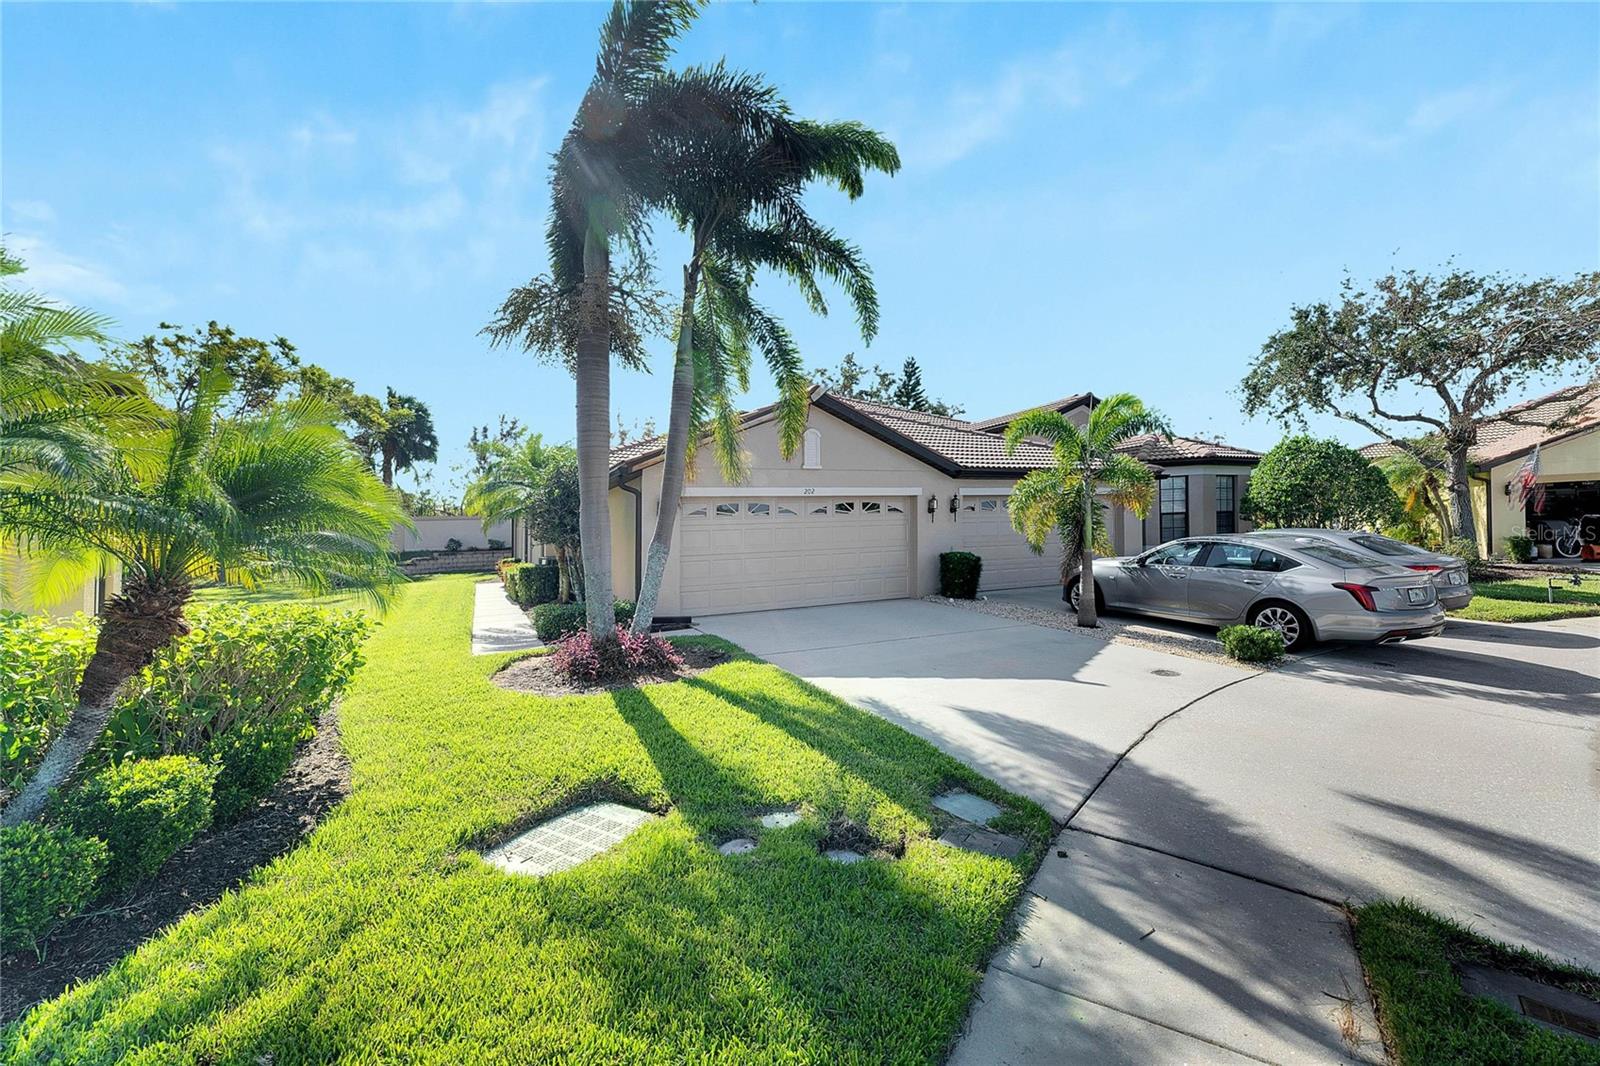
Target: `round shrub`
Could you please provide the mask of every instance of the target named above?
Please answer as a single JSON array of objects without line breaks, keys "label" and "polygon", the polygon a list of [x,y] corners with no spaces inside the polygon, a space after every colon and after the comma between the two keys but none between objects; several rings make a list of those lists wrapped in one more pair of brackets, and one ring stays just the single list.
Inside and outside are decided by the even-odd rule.
[{"label": "round shrub", "polygon": [[[582,631],[586,628],[586,609],[583,603],[564,604],[546,603],[534,608],[531,616],[537,637],[545,643],[553,643],[569,635]],[[614,617],[619,627],[631,624],[635,606],[632,602],[617,600],[614,606]]]},{"label": "round shrub", "polygon": [[939,558],[940,595],[951,598],[974,599],[977,595],[983,562],[980,557],[972,553],[961,551],[942,552]]},{"label": "round shrub", "polygon": [[1506,537],[1506,554],[1511,561],[1521,563],[1533,561],[1536,555],[1535,547],[1533,539],[1526,535],[1514,534]]},{"label": "round shrub", "polygon": [[210,825],[213,815],[212,789],[218,770],[190,756],[170,756],[146,760],[130,759],[93,775],[80,789],[66,796],[61,821],[80,835],[99,837],[109,847],[108,885],[119,889],[156,872],[169,857]]},{"label": "round shrub", "polygon": [[257,800],[269,793],[293,761],[298,743],[314,734],[314,729],[303,715],[299,721],[277,721],[242,724],[213,738],[201,755],[218,770],[213,792],[215,822],[222,823],[232,821],[254,805]]},{"label": "round shrub", "polygon": [[1283,636],[1275,630],[1249,625],[1233,625],[1219,630],[1219,637],[1229,656],[1239,661],[1252,663],[1271,662],[1282,658],[1285,653]]},{"label": "round shrub", "polygon": [[55,921],[68,917],[93,898],[108,864],[108,849],[101,839],[80,836],[66,828],[29,823],[0,829],[0,885],[4,885],[4,906],[0,913],[0,947],[9,950],[20,947],[36,947],[37,941]]},{"label": "round shrub", "polygon": [[684,659],[666,640],[651,634],[637,634],[620,627],[612,639],[595,641],[585,629],[559,640],[551,657],[554,666],[570,683],[587,685],[606,684],[646,676],[674,675],[684,668]]}]

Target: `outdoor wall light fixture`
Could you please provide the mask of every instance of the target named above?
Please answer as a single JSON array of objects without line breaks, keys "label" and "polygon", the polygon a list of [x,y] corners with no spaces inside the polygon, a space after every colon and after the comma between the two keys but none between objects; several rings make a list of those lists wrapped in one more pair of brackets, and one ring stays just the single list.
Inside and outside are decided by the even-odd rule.
[{"label": "outdoor wall light fixture", "polygon": [[938,505],[938,499],[936,495],[930,494],[927,505],[927,511],[930,517],[930,522],[932,522],[937,511]]},{"label": "outdoor wall light fixture", "polygon": [[957,519],[960,503],[960,498],[953,493],[949,500],[949,510],[953,520]]}]

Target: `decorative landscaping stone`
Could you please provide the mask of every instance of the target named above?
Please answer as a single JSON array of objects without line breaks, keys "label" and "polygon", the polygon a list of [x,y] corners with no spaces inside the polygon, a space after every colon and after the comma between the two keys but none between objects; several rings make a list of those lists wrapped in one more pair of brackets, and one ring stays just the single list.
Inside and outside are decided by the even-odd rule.
[{"label": "decorative landscaping stone", "polygon": [[758,843],[751,838],[739,837],[725,842],[718,847],[719,853],[723,855],[735,855],[744,854],[756,849]]},{"label": "decorative landscaping stone", "polygon": [[934,797],[932,801],[934,806],[966,821],[982,825],[986,825],[1002,812],[1002,808],[989,801],[963,790],[957,790]]},{"label": "decorative landscaping stone", "polygon": [[760,817],[759,822],[763,828],[776,829],[786,828],[796,824],[802,819],[799,810],[789,809],[766,814]]},{"label": "decorative landscaping stone", "polygon": [[866,856],[858,852],[844,849],[832,849],[824,852],[824,857],[833,862],[848,865],[865,861]]},{"label": "decorative landscaping stone", "polygon": [[648,812],[609,802],[602,802],[576,809],[539,825],[484,853],[484,858],[507,872],[536,876],[542,876],[571,868],[613,847],[656,816]]},{"label": "decorative landscaping stone", "polygon": [[952,827],[937,839],[939,843],[995,857],[1013,858],[1023,850],[1024,842],[1019,838],[968,824],[961,824]]}]

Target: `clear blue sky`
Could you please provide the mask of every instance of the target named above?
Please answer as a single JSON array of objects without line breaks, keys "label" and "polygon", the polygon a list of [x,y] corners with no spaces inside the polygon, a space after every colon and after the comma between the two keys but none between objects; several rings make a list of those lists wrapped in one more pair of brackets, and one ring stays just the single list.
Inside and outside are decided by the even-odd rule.
[{"label": "clear blue sky", "polygon": [[[1600,267],[1600,5],[1187,6],[767,4],[713,6],[681,43],[681,62],[727,60],[768,75],[807,117],[861,119],[893,136],[906,161],[899,177],[875,180],[858,203],[819,194],[815,210],[861,245],[875,268],[884,313],[880,337],[864,350],[843,305],[822,321],[774,282],[762,294],[791,324],[810,365],[832,365],[849,350],[890,366],[916,355],[931,391],[982,417],[1074,392],[1132,390],[1168,414],[1176,427],[1263,449],[1279,437],[1275,425],[1243,421],[1233,391],[1248,361],[1296,303],[1334,296],[1344,269],[1361,276],[1454,259],[1474,269],[1560,275]],[[572,383],[560,370],[489,348],[476,334],[508,288],[542,270],[547,160],[588,79],[602,6],[494,4],[4,4],[0,228],[31,263],[36,287],[115,315],[124,337],[215,318],[257,336],[287,335],[306,357],[376,393],[389,384],[431,403],[445,449],[434,484],[444,488],[471,426],[509,412],[555,440],[572,437]],[[665,341],[655,376],[617,374],[613,406],[630,420],[665,415]],[[674,283],[682,247],[667,233],[656,242],[661,279]],[[771,399],[762,379],[749,402]]]}]

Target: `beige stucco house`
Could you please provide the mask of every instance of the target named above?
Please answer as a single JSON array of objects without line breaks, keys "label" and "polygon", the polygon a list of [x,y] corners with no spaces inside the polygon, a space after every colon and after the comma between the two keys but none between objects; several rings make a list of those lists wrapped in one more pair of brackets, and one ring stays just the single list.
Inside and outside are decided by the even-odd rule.
[{"label": "beige stucco house", "polygon": [[[771,407],[746,415],[743,438],[750,473],[742,484],[729,484],[711,461],[702,461],[687,483],[657,613],[663,618],[926,595],[938,591],[938,556],[953,549],[974,552],[983,558],[982,589],[990,590],[1058,583],[1060,551],[1035,555],[1011,527],[1005,501],[1016,481],[1028,471],[1051,464],[1047,448],[1027,443],[1006,455],[1001,434],[1019,412],[975,422],[884,406],[819,390],[813,393],[803,445],[789,460],[781,456]],[[1158,503],[1143,521],[1116,508],[1107,519],[1117,551],[1129,554],[1175,537],[1246,528],[1237,511],[1257,453],[1195,438],[1144,438],[1130,442],[1128,450],[1153,468],[1161,482]],[[652,438],[613,451],[610,494],[613,578],[618,596],[636,596],[643,557],[659,510],[663,438]],[[1083,393],[1045,405],[1082,423],[1097,398]]]},{"label": "beige stucco house", "polygon": [[[1549,523],[1575,521],[1585,515],[1600,514],[1600,384],[1590,383],[1561,389],[1509,408],[1486,420],[1479,428],[1477,444],[1469,451],[1471,487],[1480,551],[1486,555],[1504,552],[1508,535],[1529,535],[1538,543]],[[1536,509],[1536,499],[1520,502],[1516,479],[1537,445],[1539,452],[1537,484],[1543,487],[1542,509]],[[1393,444],[1368,445],[1361,453],[1374,460],[1397,450]]]}]

